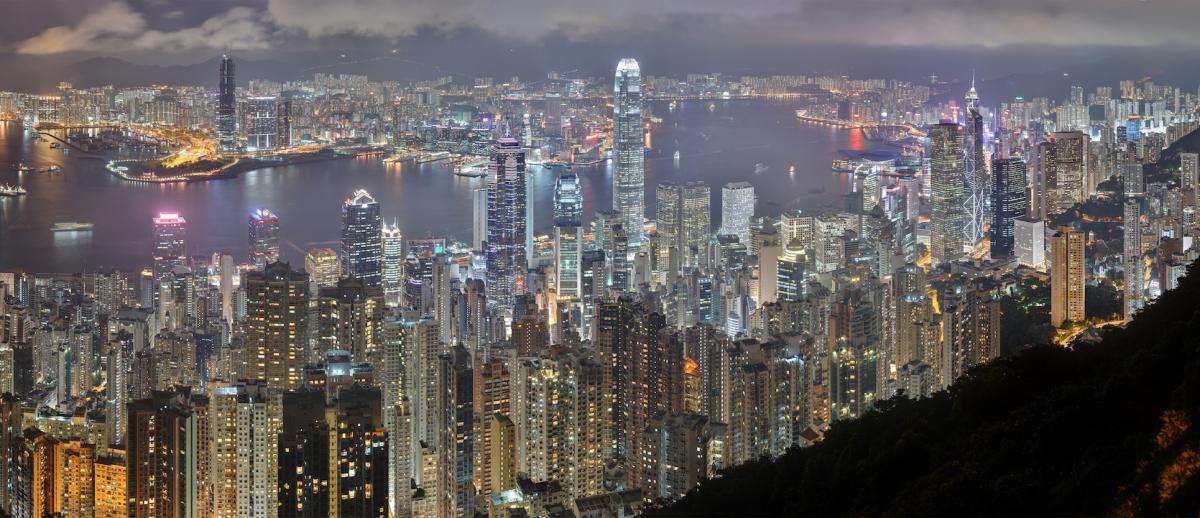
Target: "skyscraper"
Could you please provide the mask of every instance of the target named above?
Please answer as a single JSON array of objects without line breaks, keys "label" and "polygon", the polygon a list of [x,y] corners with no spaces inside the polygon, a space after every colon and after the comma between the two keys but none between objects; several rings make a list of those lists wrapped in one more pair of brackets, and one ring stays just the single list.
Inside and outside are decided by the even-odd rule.
[{"label": "skyscraper", "polygon": [[278,261],[280,257],[279,233],[279,220],[277,215],[264,208],[260,208],[249,215],[248,241],[251,261],[260,269],[269,263]]},{"label": "skyscraper", "polygon": [[1027,168],[1025,161],[1021,157],[995,159],[992,164],[992,204],[992,220],[990,228],[990,249],[992,258],[1008,257],[1014,254],[1015,220],[1025,215],[1028,203],[1026,198]]},{"label": "skyscraper", "polygon": [[336,252],[328,248],[312,248],[307,251],[305,258],[305,270],[309,275],[311,280],[318,287],[332,287],[336,285],[341,276],[341,264]]},{"label": "skyscraper", "polygon": [[1057,328],[1068,322],[1082,322],[1085,318],[1084,294],[1085,284],[1085,246],[1083,233],[1067,227],[1060,227],[1051,240],[1051,325]]},{"label": "skyscraper", "polygon": [[488,211],[486,251],[487,287],[490,295],[500,308],[511,309],[516,288],[516,278],[526,271],[526,180],[525,155],[518,141],[512,138],[502,138],[497,140],[492,149],[488,175]]},{"label": "skyscraper", "polygon": [[1050,141],[1039,146],[1039,161],[1043,169],[1043,176],[1047,198],[1045,209],[1048,218],[1068,211],[1076,204],[1086,200],[1085,179],[1087,175],[1087,158],[1088,136],[1081,131],[1054,132]]},{"label": "skyscraper", "polygon": [[559,298],[565,300],[578,299],[580,295],[580,273],[579,264],[582,247],[581,233],[583,197],[578,178],[574,173],[565,172],[559,176],[555,193],[554,222],[556,288]]},{"label": "skyscraper", "polygon": [[731,235],[736,235],[742,245],[750,245],[750,222],[754,215],[755,201],[756,201],[754,187],[748,182],[731,182],[722,187],[722,213],[720,234]]},{"label": "skyscraper", "polygon": [[230,56],[224,55],[221,59],[218,91],[217,110],[215,120],[216,131],[218,146],[221,151],[231,151],[237,149],[236,120],[236,86],[234,72],[234,62]]},{"label": "skyscraper", "polygon": [[155,242],[153,256],[153,269],[155,281],[164,282],[177,266],[185,265],[187,260],[186,245],[186,220],[177,213],[161,213],[153,219],[154,226]]},{"label": "skyscraper", "polygon": [[198,423],[189,401],[187,388],[178,392],[153,392],[149,398],[138,400],[128,405],[127,466],[127,495],[129,516],[179,518],[195,516],[197,505],[197,483],[196,476]]},{"label": "skyscraper", "polygon": [[710,220],[711,192],[708,185],[703,182],[689,182],[683,185],[665,181],[656,188],[656,226],[664,253],[676,253],[680,258],[680,265],[688,267],[700,267],[707,256],[707,245],[711,231]]},{"label": "skyscraper", "polygon": [[638,62],[630,57],[619,60],[615,73],[613,109],[613,207],[621,216],[621,222],[627,233],[631,247],[637,247],[642,242],[644,209],[644,150],[645,142],[642,113],[641,75]]},{"label": "skyscraper", "polygon": [[987,171],[983,153],[984,137],[984,122],[979,110],[979,98],[972,79],[972,85],[965,98],[966,104],[965,119],[966,125],[963,137],[963,179],[965,184],[964,203],[965,218],[963,230],[965,242],[969,245],[974,245],[982,236],[987,214],[986,209],[988,202],[988,190]]},{"label": "skyscraper", "polygon": [[381,282],[383,257],[382,234],[382,222],[379,203],[365,190],[361,189],[354,192],[351,197],[345,200],[342,211],[343,226],[342,233],[342,274],[359,278],[368,286],[380,286]]},{"label": "skyscraper", "polygon": [[1123,238],[1124,302],[1123,318],[1128,321],[1142,307],[1144,282],[1144,261],[1142,253],[1141,210],[1140,200],[1136,198],[1127,198],[1124,203],[1123,212],[1124,240]]},{"label": "skyscraper", "polygon": [[263,96],[247,98],[245,105],[245,129],[247,141],[246,145],[247,151],[257,151],[275,149],[279,144],[279,104],[275,96]]},{"label": "skyscraper", "polygon": [[944,122],[930,127],[930,185],[932,196],[932,204],[930,243],[933,264],[955,261],[964,255],[963,231],[965,215],[963,199],[966,189],[963,179],[963,141],[962,128],[954,123]]},{"label": "skyscraper", "polygon": [[382,286],[386,304],[390,307],[399,306],[403,287],[403,267],[404,259],[402,234],[397,224],[383,226],[382,237],[383,254],[382,277]]},{"label": "skyscraper", "polygon": [[246,273],[243,284],[246,294],[246,347],[248,354],[247,378],[266,382],[272,389],[291,390],[302,384],[303,367],[307,359],[309,277],[306,273],[292,270],[287,263],[276,262],[266,266],[264,270]]},{"label": "skyscraper", "polygon": [[243,381],[233,385],[215,388],[209,400],[209,420],[211,428],[211,466],[214,518],[276,515],[278,483],[278,437],[281,431],[282,412],[279,391],[269,390],[265,384],[254,381]]}]

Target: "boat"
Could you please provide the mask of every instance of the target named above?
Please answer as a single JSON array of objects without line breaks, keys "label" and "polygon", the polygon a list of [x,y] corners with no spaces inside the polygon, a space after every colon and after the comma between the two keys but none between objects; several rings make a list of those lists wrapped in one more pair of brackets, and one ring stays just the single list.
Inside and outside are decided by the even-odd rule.
[{"label": "boat", "polygon": [[25,196],[27,192],[22,186],[18,185],[11,186],[7,185],[0,185],[0,196],[11,197]]},{"label": "boat", "polygon": [[48,173],[60,173],[62,172],[62,168],[60,166],[56,165],[52,165],[48,167],[44,170]]},{"label": "boat", "polygon": [[61,144],[57,142],[52,142],[49,146],[53,149],[57,149],[61,147]]},{"label": "boat", "polygon": [[20,162],[16,167],[17,170],[21,172],[30,172],[34,171],[34,168],[30,166],[23,162]]},{"label": "boat", "polygon": [[676,150],[673,155],[673,160],[678,163],[681,157],[681,154],[679,150]]},{"label": "boat", "polygon": [[794,175],[795,173],[795,167],[796,166],[792,165],[789,167],[789,171],[788,171],[790,175]]},{"label": "boat", "polygon": [[756,174],[760,174],[767,171],[769,167],[762,163],[756,163],[755,166],[754,173]]},{"label": "boat", "polygon": [[54,224],[51,230],[54,232],[78,232],[91,231],[95,225],[89,222],[60,222]]}]

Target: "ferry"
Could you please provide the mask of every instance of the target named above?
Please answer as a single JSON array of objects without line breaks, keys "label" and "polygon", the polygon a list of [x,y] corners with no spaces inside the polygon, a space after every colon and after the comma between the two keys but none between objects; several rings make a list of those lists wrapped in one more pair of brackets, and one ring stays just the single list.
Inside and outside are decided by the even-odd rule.
[{"label": "ferry", "polygon": [[60,222],[55,224],[54,224],[51,230],[54,232],[80,232],[91,231],[95,225],[89,222]]},{"label": "ferry", "polygon": [[11,197],[15,197],[27,195],[27,191],[19,185],[10,186],[8,185],[0,185],[0,196]]}]

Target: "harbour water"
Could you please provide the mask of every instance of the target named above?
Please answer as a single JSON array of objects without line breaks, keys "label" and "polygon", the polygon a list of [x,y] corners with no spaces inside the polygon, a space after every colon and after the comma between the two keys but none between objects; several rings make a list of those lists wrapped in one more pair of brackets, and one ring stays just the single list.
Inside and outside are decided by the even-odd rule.
[{"label": "harbour water", "polygon": [[[0,123],[0,184],[22,184],[29,193],[25,196],[0,198],[0,268],[44,272],[91,271],[104,266],[130,270],[149,265],[152,239],[151,218],[159,212],[178,212],[188,220],[188,253],[202,255],[226,249],[243,258],[247,250],[247,217],[255,209],[263,206],[280,215],[283,259],[300,264],[305,249],[316,246],[340,247],[340,204],[354,189],[367,188],[380,202],[385,220],[398,222],[407,238],[442,237],[469,241],[472,217],[471,190],[484,186],[487,179],[456,176],[447,164],[386,164],[377,158],[346,159],[256,170],[231,179],[185,184],[141,184],[120,180],[104,170],[105,161],[51,148],[48,142],[34,142],[34,134],[17,123]],[[706,181],[712,188],[712,222],[715,228],[720,222],[720,187],[727,182],[748,181],[756,187],[759,215],[776,214],[784,210],[839,207],[848,185],[844,176],[830,173],[830,164],[838,149],[862,149],[872,145],[858,132],[799,122],[793,116],[796,107],[786,101],[681,101],[672,111],[666,103],[653,103],[652,111],[663,122],[652,131],[646,161],[647,215],[653,217],[655,184],[666,181]],[[607,163],[574,167],[584,189],[584,219],[589,222],[593,211],[611,206],[611,170]],[[530,166],[537,233],[549,232],[555,172]],[[92,222],[95,228],[84,232],[52,232],[55,222]],[[59,164],[63,173],[19,172],[15,166],[22,160],[37,170]]]}]

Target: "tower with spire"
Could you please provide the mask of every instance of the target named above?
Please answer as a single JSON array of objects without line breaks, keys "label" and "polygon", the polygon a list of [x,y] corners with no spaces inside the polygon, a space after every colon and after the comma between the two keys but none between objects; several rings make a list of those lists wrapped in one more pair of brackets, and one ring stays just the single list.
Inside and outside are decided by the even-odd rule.
[{"label": "tower with spire", "polygon": [[965,128],[963,141],[964,145],[963,175],[966,190],[964,207],[967,216],[964,222],[963,234],[965,242],[972,246],[984,237],[987,223],[989,200],[989,175],[983,152],[984,142],[984,128],[983,119],[979,109],[979,96],[975,86],[975,74],[972,70],[971,88],[966,92],[964,114]]}]

